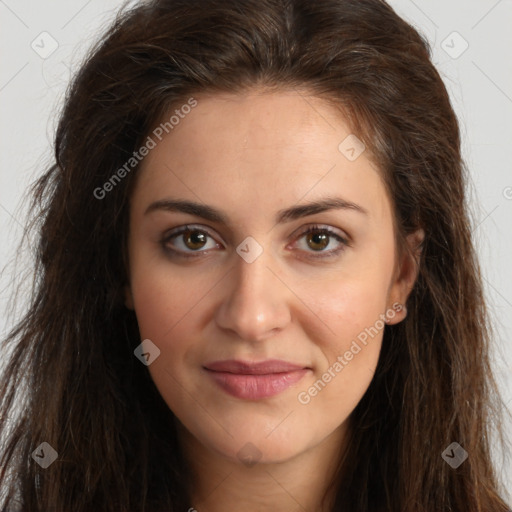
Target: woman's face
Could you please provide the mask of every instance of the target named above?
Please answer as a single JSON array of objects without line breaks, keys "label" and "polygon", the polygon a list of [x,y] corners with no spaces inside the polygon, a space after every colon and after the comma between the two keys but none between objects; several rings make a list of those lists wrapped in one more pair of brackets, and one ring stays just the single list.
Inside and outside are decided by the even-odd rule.
[{"label": "woman's face", "polygon": [[237,462],[282,462],[332,439],[339,439],[347,420],[369,386],[378,362],[386,313],[389,325],[401,321],[407,313],[395,303],[404,304],[415,277],[415,265],[395,252],[392,207],[379,173],[337,109],[320,99],[295,92],[267,93],[255,91],[238,95],[196,96],[197,106],[180,110],[179,122],[151,134],[156,145],[142,161],[131,203],[129,247],[130,281],[125,304],[135,310],[140,330],[146,352],[152,353],[148,369],[162,397],[194,440],[204,447]]}]

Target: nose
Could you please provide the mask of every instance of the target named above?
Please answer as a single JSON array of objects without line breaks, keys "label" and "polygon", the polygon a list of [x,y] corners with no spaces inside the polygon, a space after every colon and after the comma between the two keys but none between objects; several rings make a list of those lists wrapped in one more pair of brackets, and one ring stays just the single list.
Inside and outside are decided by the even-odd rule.
[{"label": "nose", "polygon": [[261,341],[285,328],[291,319],[289,304],[292,294],[290,290],[277,276],[272,264],[272,257],[265,250],[255,261],[249,263],[235,253],[235,266],[226,277],[228,284],[225,285],[225,291],[215,316],[216,322],[219,328],[234,333],[241,339],[253,342]]}]

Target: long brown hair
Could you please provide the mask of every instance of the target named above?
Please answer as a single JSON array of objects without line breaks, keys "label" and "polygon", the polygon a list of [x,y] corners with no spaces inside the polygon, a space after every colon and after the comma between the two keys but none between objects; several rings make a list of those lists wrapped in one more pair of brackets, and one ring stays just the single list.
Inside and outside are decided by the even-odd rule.
[{"label": "long brown hair", "polygon": [[[157,391],[146,368],[133,356],[140,339],[134,312],[124,307],[122,289],[127,281],[126,252],[129,200],[137,169],[124,173],[103,198],[96,193],[140,148],[164,112],[195,94],[219,91],[241,93],[256,85],[310,91],[329,100],[347,115],[354,133],[363,141],[382,172],[395,208],[395,222],[401,239],[420,226],[426,231],[418,279],[407,304],[408,317],[398,325],[386,326],[379,363],[371,385],[351,416],[353,427],[349,447],[332,482],[336,497],[333,509],[348,512],[403,511],[506,512],[489,452],[495,431],[503,443],[502,407],[490,366],[490,334],[464,194],[467,173],[461,158],[458,123],[443,82],[431,62],[429,43],[382,0],[154,0],[121,10],[111,28],[92,50],[69,87],[55,140],[55,161],[33,186],[31,227],[38,235],[34,289],[28,311],[6,339],[13,352],[0,385],[1,431],[4,442],[0,479],[5,491],[0,510],[12,511],[18,501],[23,511],[136,511],[140,512],[183,511],[190,507],[190,477],[177,439],[173,415]],[[59,453],[56,461],[44,470],[30,456],[45,441]],[[454,469],[440,455],[454,441],[469,454],[466,461]],[[9,430],[6,417],[15,418]]]}]

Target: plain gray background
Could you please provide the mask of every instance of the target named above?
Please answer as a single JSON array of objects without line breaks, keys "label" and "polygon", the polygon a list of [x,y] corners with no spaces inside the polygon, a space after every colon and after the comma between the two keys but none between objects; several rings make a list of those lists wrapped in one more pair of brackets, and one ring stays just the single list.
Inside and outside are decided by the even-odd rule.
[{"label": "plain gray background", "polygon": [[[471,174],[470,193],[475,241],[480,255],[488,303],[495,328],[494,367],[508,407],[512,407],[512,273],[510,268],[512,260],[512,98],[512,0],[393,0],[389,3],[408,21],[427,37],[433,49],[433,60],[448,88],[461,125],[464,156]],[[30,182],[41,173],[51,154],[51,145],[57,116],[71,72],[76,70],[84,53],[123,3],[118,0],[0,0],[0,46],[1,50],[0,83],[0,238],[0,339],[16,318],[8,315],[13,281],[30,269],[28,260],[16,251],[23,224],[23,212],[19,209],[21,197]],[[496,453],[498,467],[503,467],[507,489],[512,488],[512,464],[510,460],[502,461],[501,453]],[[508,424],[508,436],[512,440],[512,425]],[[23,294],[20,303],[23,311]]]}]

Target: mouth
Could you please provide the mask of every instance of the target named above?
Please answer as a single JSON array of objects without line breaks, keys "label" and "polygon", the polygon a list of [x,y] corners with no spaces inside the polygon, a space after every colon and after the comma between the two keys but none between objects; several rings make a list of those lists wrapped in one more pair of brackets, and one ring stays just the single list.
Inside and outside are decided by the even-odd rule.
[{"label": "mouth", "polygon": [[235,360],[209,362],[203,367],[207,373],[218,386],[230,395],[241,399],[252,400],[258,400],[274,396],[279,394],[300,381],[312,369],[307,367],[280,360],[268,360],[254,363]]}]

